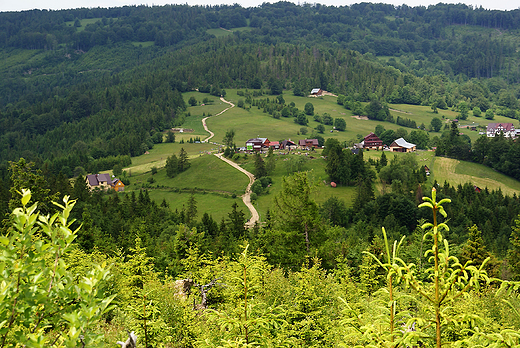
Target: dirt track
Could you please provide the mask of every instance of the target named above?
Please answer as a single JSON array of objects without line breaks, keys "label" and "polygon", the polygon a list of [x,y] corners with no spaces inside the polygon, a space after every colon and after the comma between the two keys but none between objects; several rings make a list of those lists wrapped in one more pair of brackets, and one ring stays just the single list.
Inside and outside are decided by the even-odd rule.
[{"label": "dirt track", "polygon": [[249,177],[249,183],[246,189],[245,193],[242,197],[243,202],[247,206],[251,213],[251,217],[245,225],[248,228],[254,226],[257,221],[259,221],[259,215],[257,211],[251,202],[250,198],[251,192],[250,188],[255,180],[255,176],[251,173],[247,171],[234,162],[222,156],[221,154],[217,153],[216,156],[245,174]]},{"label": "dirt track", "polygon": [[[243,202],[247,206],[251,213],[251,217],[245,225],[246,229],[252,227],[259,221],[259,215],[257,211],[252,204],[250,199],[251,191],[250,189],[255,179],[254,175],[242,168],[237,164],[230,160],[224,157],[220,153],[214,154],[219,158],[237,169],[247,175],[249,179],[249,183],[246,189],[245,193],[242,197]],[[204,128],[211,135],[203,141],[207,142],[214,137],[214,133],[209,130],[206,124],[206,120],[210,117],[214,117],[220,115],[236,105],[228,101],[227,101],[221,96],[220,100],[225,103],[229,104],[230,106],[219,113],[213,116],[209,116],[201,120]]]},{"label": "dirt track", "polygon": [[206,124],[206,120],[210,117],[213,117],[221,115],[223,113],[231,108],[233,108],[235,105],[232,103],[228,101],[227,101],[222,97],[221,96],[220,100],[225,103],[229,104],[230,106],[219,113],[213,116],[209,116],[202,119],[202,123],[204,128],[210,135],[209,137],[203,140],[203,142],[207,142],[212,138],[214,137],[214,133],[209,130]]}]

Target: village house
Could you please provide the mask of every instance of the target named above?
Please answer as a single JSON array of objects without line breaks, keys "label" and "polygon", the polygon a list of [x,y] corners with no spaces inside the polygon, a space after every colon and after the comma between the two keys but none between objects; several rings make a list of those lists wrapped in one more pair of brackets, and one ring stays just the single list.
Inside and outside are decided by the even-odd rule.
[{"label": "village house", "polygon": [[268,139],[269,138],[253,138],[246,141],[246,150],[249,151],[260,151],[264,148],[268,148],[270,143]]},{"label": "village house", "polygon": [[103,189],[101,190],[106,190],[109,188],[113,189],[118,192],[124,191],[125,186],[122,181],[117,178],[112,179],[108,173],[102,174],[93,174],[87,175],[86,179],[86,183],[90,191],[96,188]]},{"label": "village house", "polygon": [[391,152],[412,152],[416,151],[416,145],[414,144],[409,143],[405,140],[403,138],[399,138],[394,141],[389,147]]},{"label": "village house", "polygon": [[487,129],[486,133],[487,137],[494,137],[500,135],[500,133],[503,133],[504,137],[508,137],[515,138],[516,136],[516,132],[513,123],[490,123],[487,125]]},{"label": "village house", "polygon": [[269,143],[269,148],[273,148],[273,150],[278,150],[280,147],[280,143],[277,141],[272,141],[270,142]]},{"label": "village house", "polygon": [[299,140],[299,142],[298,144],[301,149],[312,149],[317,148],[319,147],[319,143],[317,139],[302,139],[304,140]]},{"label": "village house", "polygon": [[372,149],[376,150],[383,149],[383,144],[382,140],[380,140],[378,136],[371,132],[366,136],[365,137],[361,144],[363,149],[371,150]]},{"label": "village house", "polygon": [[323,90],[319,88],[314,88],[313,90],[312,88],[310,95],[313,96],[321,96],[323,94]]},{"label": "village house", "polygon": [[290,140],[283,140],[280,144],[280,149],[285,150],[291,150],[296,148],[297,147],[296,144],[289,139]]}]

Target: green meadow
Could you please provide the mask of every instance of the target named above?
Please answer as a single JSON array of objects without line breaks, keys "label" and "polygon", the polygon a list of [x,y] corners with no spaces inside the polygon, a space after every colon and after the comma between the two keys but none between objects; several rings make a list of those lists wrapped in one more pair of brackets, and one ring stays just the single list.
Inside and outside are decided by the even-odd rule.
[{"label": "green meadow", "polygon": [[236,32],[245,31],[249,31],[253,29],[249,27],[237,27],[239,28],[234,28],[230,30],[228,29],[220,28],[216,28],[208,29],[206,32],[209,34],[213,35],[218,38],[219,37],[223,37],[228,36]]},{"label": "green meadow", "polygon": [[[266,137],[272,140],[291,139],[295,141],[307,137],[299,134],[301,126],[294,123],[292,118],[275,119],[256,107],[245,109],[234,107],[218,116],[214,116],[230,106],[218,98],[207,94],[194,91],[183,95],[186,102],[192,95],[199,101],[198,105],[188,107],[189,115],[182,127],[193,131],[176,134],[176,143],[157,144],[146,154],[132,159],[132,165],[124,170],[131,176],[131,185],[127,187],[127,191],[149,188],[151,198],[160,201],[165,200],[173,210],[183,208],[192,193],[195,197],[199,213],[208,212],[217,221],[228,216],[233,202],[237,202],[248,218],[250,214],[240,198],[249,183],[248,177],[211,154],[218,152],[218,145],[211,144],[221,142],[227,130],[234,129],[236,133],[235,140],[237,146],[244,146],[247,139],[255,137]],[[296,151],[290,154],[276,153],[276,168],[271,177],[273,181],[268,194],[260,194],[254,204],[262,220],[269,209],[273,209],[274,197],[281,191],[283,177],[290,173],[290,160],[296,156],[304,156],[303,170],[308,171],[314,187],[314,199],[320,204],[333,196],[344,200],[347,206],[352,207],[356,196],[356,187],[330,187],[325,170],[326,162],[317,150],[300,154]],[[413,154],[420,166],[426,165],[433,171],[428,180],[431,185],[435,181],[441,184],[446,181],[453,185],[469,182],[484,189],[494,190],[499,188],[506,194],[520,193],[520,182],[510,178],[482,165],[434,156],[434,151],[418,151]],[[311,102],[317,114],[329,113],[333,118],[342,117],[347,123],[347,130],[343,132],[333,131],[331,126],[327,126],[323,138],[334,137],[341,141],[350,141],[374,131],[376,125],[381,124],[387,129],[396,129],[401,127],[390,123],[353,118],[352,113],[336,103],[336,98],[329,95],[319,98],[297,97],[287,92],[283,96],[287,104],[293,102],[302,111],[306,102]],[[450,110],[441,110],[435,115],[429,107],[409,105],[391,105],[391,113],[415,120],[417,124],[429,124],[433,117],[452,119],[457,118],[457,113]],[[191,163],[190,169],[172,178],[167,177],[164,167],[167,157],[173,154],[178,155],[181,148],[187,150]],[[209,134],[203,129],[201,119],[209,115],[207,126],[216,134],[210,143],[178,143],[199,136],[203,141]],[[242,154],[236,162],[249,172],[254,172],[253,156]],[[237,90],[227,90],[226,100],[236,104],[241,97],[236,94]],[[477,123],[485,125],[488,121],[471,115],[462,125]],[[363,154],[365,158],[379,159],[382,151],[368,151]],[[478,132],[463,128],[461,132],[469,135],[473,142],[478,138]],[[309,117],[308,136],[317,124]],[[388,159],[407,154],[385,152]],[[376,180],[375,195],[381,194],[381,185]],[[156,167],[158,171],[150,184],[152,167]],[[508,121],[505,117],[495,116],[495,122]],[[203,98],[209,98],[211,102],[201,106]],[[441,134],[431,132],[430,137]],[[413,129],[404,128],[409,132]]]}]

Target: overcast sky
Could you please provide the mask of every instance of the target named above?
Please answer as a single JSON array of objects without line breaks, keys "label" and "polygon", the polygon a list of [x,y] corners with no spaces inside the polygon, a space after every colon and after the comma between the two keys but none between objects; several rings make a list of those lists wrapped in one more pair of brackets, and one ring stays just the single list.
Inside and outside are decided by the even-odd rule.
[{"label": "overcast sky", "polygon": [[[143,4],[151,6],[154,5],[162,5],[175,3],[179,4],[200,5],[232,4],[237,3],[245,7],[252,7],[257,6],[265,2],[275,2],[277,1],[254,0],[187,0],[181,1],[155,0],[148,2],[145,0],[42,0],[0,0],[0,12],[9,11],[18,11],[34,9],[65,9],[85,7],[118,7],[126,5],[136,5]],[[462,2],[477,7],[481,6],[486,9],[512,10],[520,8],[520,4],[513,0],[474,0],[454,1],[448,0],[441,2],[448,3],[458,3]],[[442,1],[426,0],[389,0],[385,1],[376,1],[397,5],[405,3],[410,6],[415,6],[422,5],[427,6],[431,4],[435,4]],[[322,4],[338,6],[347,5],[363,2],[363,0],[348,0],[344,1],[338,0],[322,0],[317,2]],[[314,1],[301,1],[301,3],[307,2],[312,3]],[[299,0],[290,0],[297,4]]]}]

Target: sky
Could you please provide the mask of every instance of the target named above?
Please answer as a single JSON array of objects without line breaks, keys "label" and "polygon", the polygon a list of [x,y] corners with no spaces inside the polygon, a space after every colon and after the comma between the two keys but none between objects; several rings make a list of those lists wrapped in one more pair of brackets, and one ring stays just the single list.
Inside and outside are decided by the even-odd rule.
[{"label": "sky", "polygon": [[[34,9],[48,9],[53,10],[86,7],[118,7],[126,5],[139,5],[144,4],[149,6],[156,5],[175,4],[206,5],[229,4],[237,3],[245,7],[254,7],[266,2],[277,2],[278,0],[274,1],[262,0],[165,0],[131,0],[29,0],[0,0],[0,12],[11,11],[20,11]],[[443,3],[463,3],[477,7],[481,6],[486,9],[511,10],[520,8],[520,4],[515,0],[466,0],[458,1],[444,0]],[[405,3],[410,6],[428,5],[435,4],[442,1],[428,0],[379,0],[375,2],[380,2],[397,5],[401,5]],[[371,2],[366,0],[320,0],[315,2],[327,5],[340,6],[363,2]],[[301,0],[301,4],[305,2],[312,3],[315,1]],[[290,0],[296,3],[300,0]]]}]

